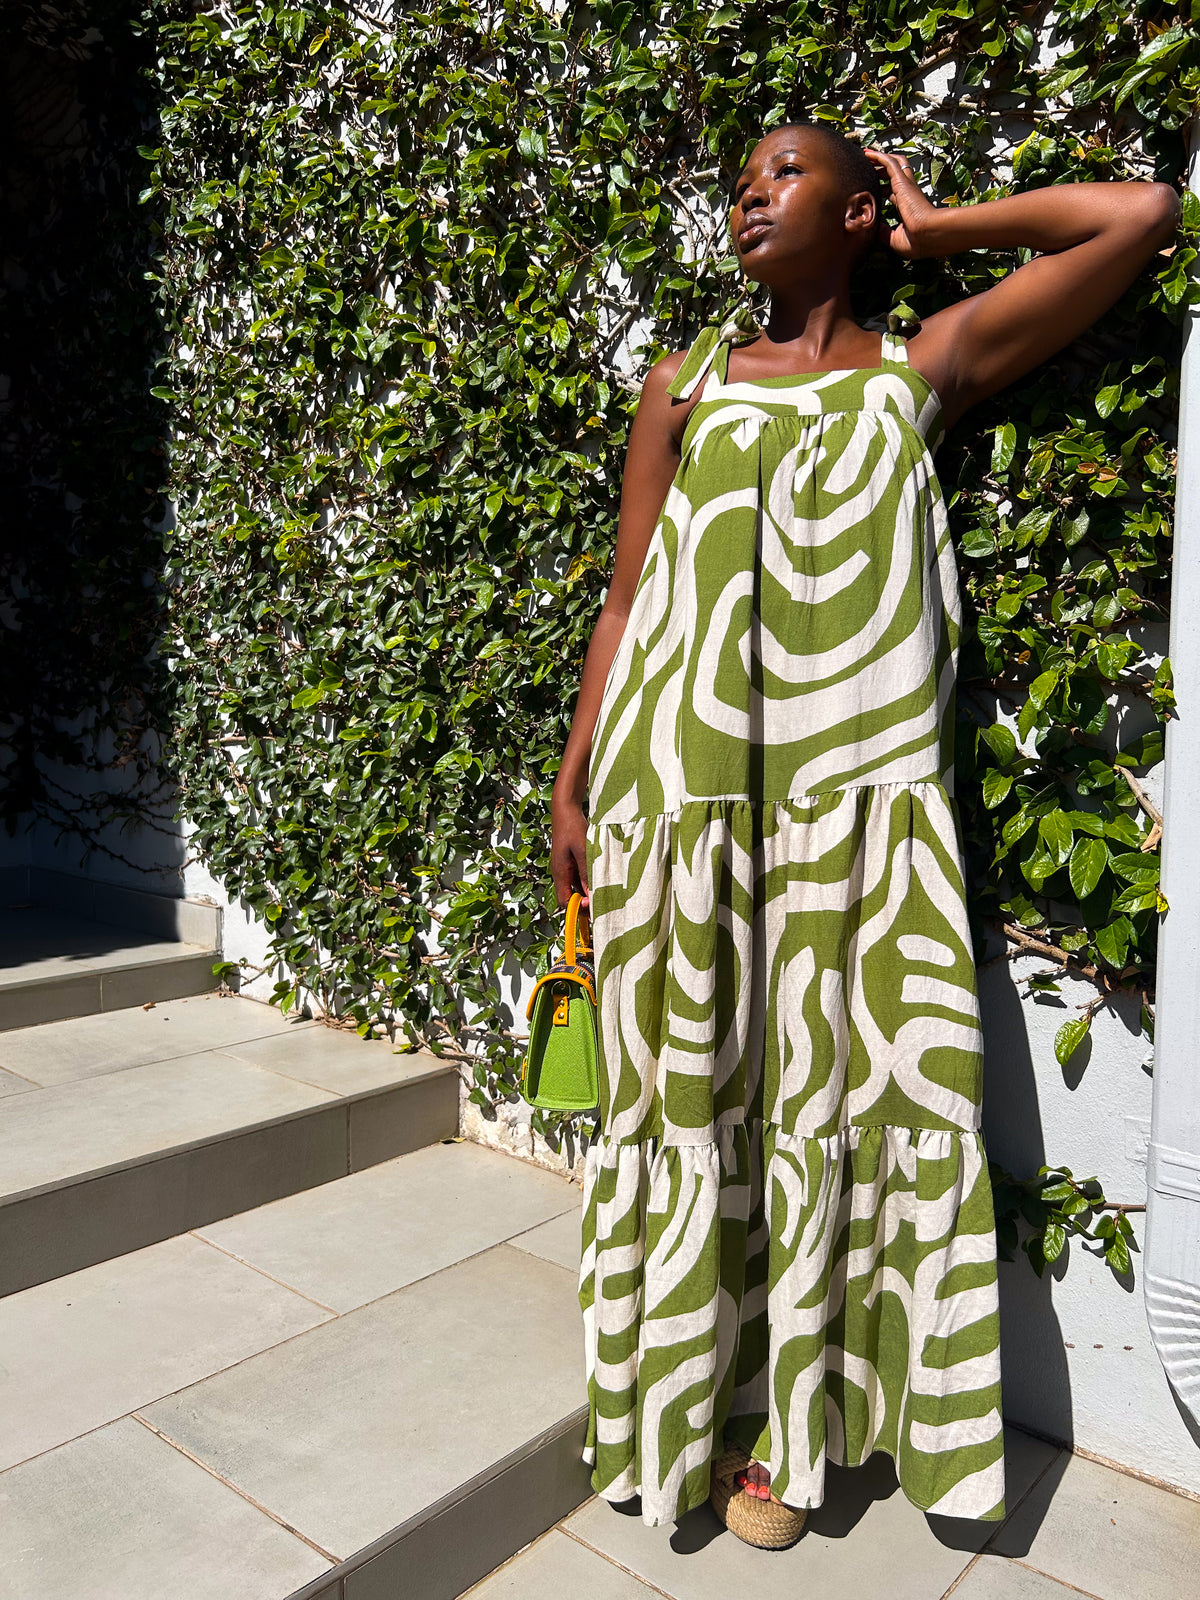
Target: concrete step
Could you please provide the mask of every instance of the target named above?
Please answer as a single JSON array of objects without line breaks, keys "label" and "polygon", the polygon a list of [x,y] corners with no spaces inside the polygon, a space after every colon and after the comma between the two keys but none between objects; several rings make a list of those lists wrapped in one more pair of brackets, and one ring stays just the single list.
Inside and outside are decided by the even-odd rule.
[{"label": "concrete step", "polygon": [[454,1139],[25,1291],[0,1302],[0,1600],[124,1600],[139,1594],[163,1600],[388,1600],[397,1595],[452,1600],[584,1502],[592,1491],[580,1456],[586,1420],[582,1325],[577,1298],[580,1191],[568,1179]]},{"label": "concrete step", "polygon": [[8,1030],[206,992],[219,984],[212,967],[220,958],[220,912],[215,906],[93,881],[75,875],[24,866],[0,870],[0,1029]]},{"label": "concrete step", "polygon": [[211,994],[0,1032],[0,1295],[13,1293],[289,1194],[324,1184],[457,1132],[459,1076],[453,1067],[427,1053],[398,1053],[386,1038],[369,1041],[314,1021],[290,1020],[266,1005],[234,996]]}]

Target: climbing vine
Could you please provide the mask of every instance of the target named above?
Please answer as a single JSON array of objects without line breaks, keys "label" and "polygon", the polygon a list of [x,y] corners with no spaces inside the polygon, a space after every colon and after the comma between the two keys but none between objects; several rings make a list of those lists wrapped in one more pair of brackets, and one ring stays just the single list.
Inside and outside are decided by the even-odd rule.
[{"label": "climbing vine", "polygon": [[[162,129],[142,150],[158,248],[149,278],[166,344],[151,392],[172,414],[164,592],[173,770],[204,862],[271,926],[277,1001],[287,1009],[307,991],[344,1018],[458,1060],[485,1112],[510,1099],[525,1040],[510,981],[543,968],[562,930],[548,871],[550,789],[566,739],[585,652],[611,568],[624,447],[646,364],[734,306],[743,290],[722,225],[725,184],[765,127],[814,115],[909,156],[932,199],[957,205],[1060,182],[1141,178],[1184,184],[1186,126],[1200,86],[1200,6],[1092,0],[1008,7],[997,0],[661,4],[438,0],[394,10],[344,3],[188,5],[178,0],[139,12]],[[1095,1000],[1058,1033],[1061,1061],[1080,1043],[1095,1008],[1132,992],[1152,1035],[1159,826],[1148,788],[1172,701],[1165,646],[1180,324],[1191,299],[1200,207],[1189,195],[1179,236],[1088,335],[963,418],[938,451],[968,611],[961,658],[957,782],[981,960],[1034,951],[1049,963],[1036,992],[1072,972],[1095,984]],[[1091,1181],[1049,1167],[1032,1179],[994,1173],[1002,1248],[1024,1247],[1039,1271],[1072,1232],[1094,1240],[1117,1272],[1128,1270],[1128,1222]],[[987,287],[1031,252],[975,252],[912,264],[878,253],[857,274],[856,310],[911,319]]]}]

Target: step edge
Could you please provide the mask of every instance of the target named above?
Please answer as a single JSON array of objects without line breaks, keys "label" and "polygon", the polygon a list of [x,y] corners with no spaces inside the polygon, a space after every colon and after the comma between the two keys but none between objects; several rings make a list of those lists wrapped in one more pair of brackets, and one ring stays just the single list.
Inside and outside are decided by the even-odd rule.
[{"label": "step edge", "polygon": [[[19,979],[11,982],[6,981],[0,975],[0,999],[7,995],[26,993],[60,982],[91,981],[102,980],[107,974],[128,974],[171,967],[210,956],[220,958],[220,948],[188,945],[180,945],[180,949],[158,957],[84,969],[74,972]],[[160,941],[164,943],[178,943],[175,941]],[[50,1020],[75,1020],[70,1018]]]},{"label": "step edge", "polygon": [[435,1069],[406,1076],[382,1085],[344,1095],[308,1084],[301,1080],[290,1080],[315,1089],[327,1097],[312,1104],[277,1116],[240,1124],[201,1138],[158,1148],[109,1165],[69,1174],[64,1177],[18,1191],[0,1193],[0,1214],[8,1206],[24,1202],[71,1187],[219,1144],[231,1139],[281,1126],[327,1110],[332,1106],[350,1106],[452,1073],[454,1068],[440,1066]]},{"label": "step edge", "polygon": [[320,1600],[323,1592],[389,1551],[436,1518],[462,1506],[506,1472],[522,1465],[541,1451],[552,1447],[567,1435],[587,1423],[590,1407],[584,1402],[572,1412],[541,1430],[538,1434],[373,1541],[347,1557],[301,1588],[290,1592],[285,1600]]}]

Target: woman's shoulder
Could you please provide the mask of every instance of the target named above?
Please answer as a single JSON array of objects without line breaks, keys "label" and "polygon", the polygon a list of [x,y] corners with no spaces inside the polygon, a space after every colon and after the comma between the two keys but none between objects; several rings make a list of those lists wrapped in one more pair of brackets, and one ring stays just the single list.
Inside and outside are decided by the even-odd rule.
[{"label": "woman's shoulder", "polygon": [[669,387],[687,358],[690,347],[686,346],[680,349],[668,351],[652,362],[646,374],[644,382],[647,386],[652,382],[664,390]]}]

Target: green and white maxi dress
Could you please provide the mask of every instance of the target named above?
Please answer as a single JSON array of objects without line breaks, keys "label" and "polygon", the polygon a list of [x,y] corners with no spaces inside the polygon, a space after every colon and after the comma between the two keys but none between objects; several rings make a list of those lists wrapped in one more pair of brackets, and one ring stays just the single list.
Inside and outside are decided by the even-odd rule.
[{"label": "green and white maxi dress", "polygon": [[584,1455],[599,1495],[615,1502],[640,1494],[643,1521],[658,1526],[704,1502],[723,1433],[769,1467],[774,1493],[795,1508],[822,1504],[825,1460],[854,1466],[879,1449],[893,1456],[903,1493],[926,1511],[991,1521],[1005,1513],[994,1210],[980,1125],[982,1046],[952,773],[955,668],[961,615],[956,561],[932,454],[945,429],[937,392],[909,365],[902,337],[884,335],[881,367],[725,382],[734,324],[704,328],[669,389],[684,398],[704,384],[685,425],[680,463],[648,547],[626,628],[608,673],[591,750],[587,844],[601,1059],[600,1134],[587,1152],[580,1279],[591,1417]]}]

